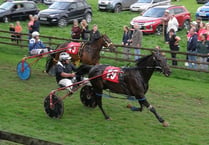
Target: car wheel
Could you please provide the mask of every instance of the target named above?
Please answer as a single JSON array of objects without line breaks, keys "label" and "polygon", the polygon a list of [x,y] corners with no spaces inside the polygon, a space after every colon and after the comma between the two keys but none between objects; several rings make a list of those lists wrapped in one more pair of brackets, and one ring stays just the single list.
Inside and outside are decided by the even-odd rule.
[{"label": "car wheel", "polygon": [[190,21],[189,20],[185,20],[183,25],[183,29],[184,28],[187,30],[189,30],[190,26]]},{"label": "car wheel", "polygon": [[85,18],[88,24],[89,23],[92,21],[92,17],[90,13],[87,13],[85,17]]},{"label": "car wheel", "polygon": [[122,8],[121,4],[117,4],[114,9],[114,12],[117,13],[121,12]]},{"label": "car wheel", "polygon": [[161,25],[157,26],[156,30],[156,34],[158,35],[162,35],[161,34],[163,31],[163,27],[164,26]]},{"label": "car wheel", "polygon": [[64,27],[67,26],[67,22],[66,18],[61,18],[58,22],[58,26],[60,27]]}]

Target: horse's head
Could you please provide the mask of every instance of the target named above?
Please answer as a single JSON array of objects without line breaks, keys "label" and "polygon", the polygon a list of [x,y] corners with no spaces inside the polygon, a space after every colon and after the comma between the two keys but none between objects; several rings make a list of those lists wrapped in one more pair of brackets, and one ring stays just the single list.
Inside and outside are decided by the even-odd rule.
[{"label": "horse's head", "polygon": [[111,52],[115,51],[116,48],[112,42],[106,34],[105,34],[101,36],[103,37],[102,38],[104,42],[104,46],[110,49]]},{"label": "horse's head", "polygon": [[155,63],[155,65],[157,68],[158,69],[166,76],[169,76],[171,73],[170,69],[167,63],[166,58],[158,51],[160,50],[155,50],[157,51],[152,52],[153,59]]}]

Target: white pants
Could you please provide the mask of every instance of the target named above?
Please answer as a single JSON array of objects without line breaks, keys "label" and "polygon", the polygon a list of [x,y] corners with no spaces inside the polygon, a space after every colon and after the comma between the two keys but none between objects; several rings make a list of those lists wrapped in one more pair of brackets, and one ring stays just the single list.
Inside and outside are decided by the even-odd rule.
[{"label": "white pants", "polygon": [[30,52],[31,55],[39,55],[43,50],[43,54],[44,53],[48,52],[48,49],[32,49]]},{"label": "white pants", "polygon": [[[63,79],[61,80],[60,80],[58,84],[62,86],[62,87],[67,87],[66,90],[72,91],[73,86],[71,86],[73,83],[72,80],[68,79]],[[68,87],[66,86],[70,86],[71,87]]]}]

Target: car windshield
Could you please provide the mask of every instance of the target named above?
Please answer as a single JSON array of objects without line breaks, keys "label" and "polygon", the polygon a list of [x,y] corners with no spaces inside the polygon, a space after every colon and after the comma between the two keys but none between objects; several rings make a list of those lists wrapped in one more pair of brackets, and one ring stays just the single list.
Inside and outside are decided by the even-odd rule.
[{"label": "car windshield", "polygon": [[55,2],[48,8],[51,9],[55,9],[64,10],[68,8],[69,6],[69,2]]},{"label": "car windshield", "polygon": [[136,2],[141,3],[151,3],[152,0],[139,0]]},{"label": "car windshield", "polygon": [[148,9],[143,15],[145,17],[151,17],[158,18],[163,16],[165,11],[165,8],[150,8],[152,9]]},{"label": "car windshield", "polygon": [[12,8],[14,4],[10,2],[7,2],[3,3],[1,6],[0,4],[0,9],[8,10]]}]

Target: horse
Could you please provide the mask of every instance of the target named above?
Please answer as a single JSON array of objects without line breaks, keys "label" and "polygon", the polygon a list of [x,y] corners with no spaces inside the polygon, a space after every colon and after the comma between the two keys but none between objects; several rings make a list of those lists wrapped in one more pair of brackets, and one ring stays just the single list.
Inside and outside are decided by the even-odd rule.
[{"label": "horse", "polygon": [[[91,78],[95,77],[95,78],[90,80],[91,85],[92,85],[96,100],[96,102],[104,116],[106,120],[111,120],[111,118],[107,115],[102,106],[102,96],[103,90],[108,89],[112,92],[120,94],[122,94],[130,96],[135,96],[135,98],[141,106],[134,110],[141,111],[143,110],[143,106],[147,107],[155,116],[158,120],[164,126],[168,126],[168,123],[161,117],[158,114],[156,110],[148,101],[145,96],[145,95],[148,90],[149,85],[149,81],[154,71],[157,70],[161,72],[166,76],[168,77],[171,73],[169,66],[168,66],[165,58],[160,54],[159,50],[153,53],[137,60],[136,61],[136,66],[134,67],[130,67],[120,68],[121,72],[119,71],[118,70],[119,77],[119,81],[118,83],[105,80],[103,77],[96,77],[97,76],[103,76],[103,71],[104,73],[105,68],[109,67],[109,65],[102,65],[88,66],[81,68],[80,69],[77,73],[83,73],[82,75],[88,73],[88,77]],[[112,75],[114,74],[109,73]]]},{"label": "horse", "polygon": [[[116,48],[113,44],[112,42],[106,34],[102,34],[100,38],[91,43],[87,43],[89,42],[82,44],[80,49],[79,47],[79,52],[76,54],[70,54],[70,55],[72,58],[72,62],[73,62],[77,63],[74,65],[78,65],[80,64],[75,62],[79,62],[77,61],[82,62],[82,64],[94,65],[99,64],[100,56],[100,51],[101,51],[103,47],[109,48],[111,50],[109,51],[114,51]],[[67,43],[62,44],[57,47],[57,49],[63,49],[63,50],[53,54],[49,56],[49,57],[46,64],[46,71],[48,74],[51,70],[50,69],[56,64],[59,59],[59,54],[67,49],[68,47],[69,42],[65,42]]]}]

